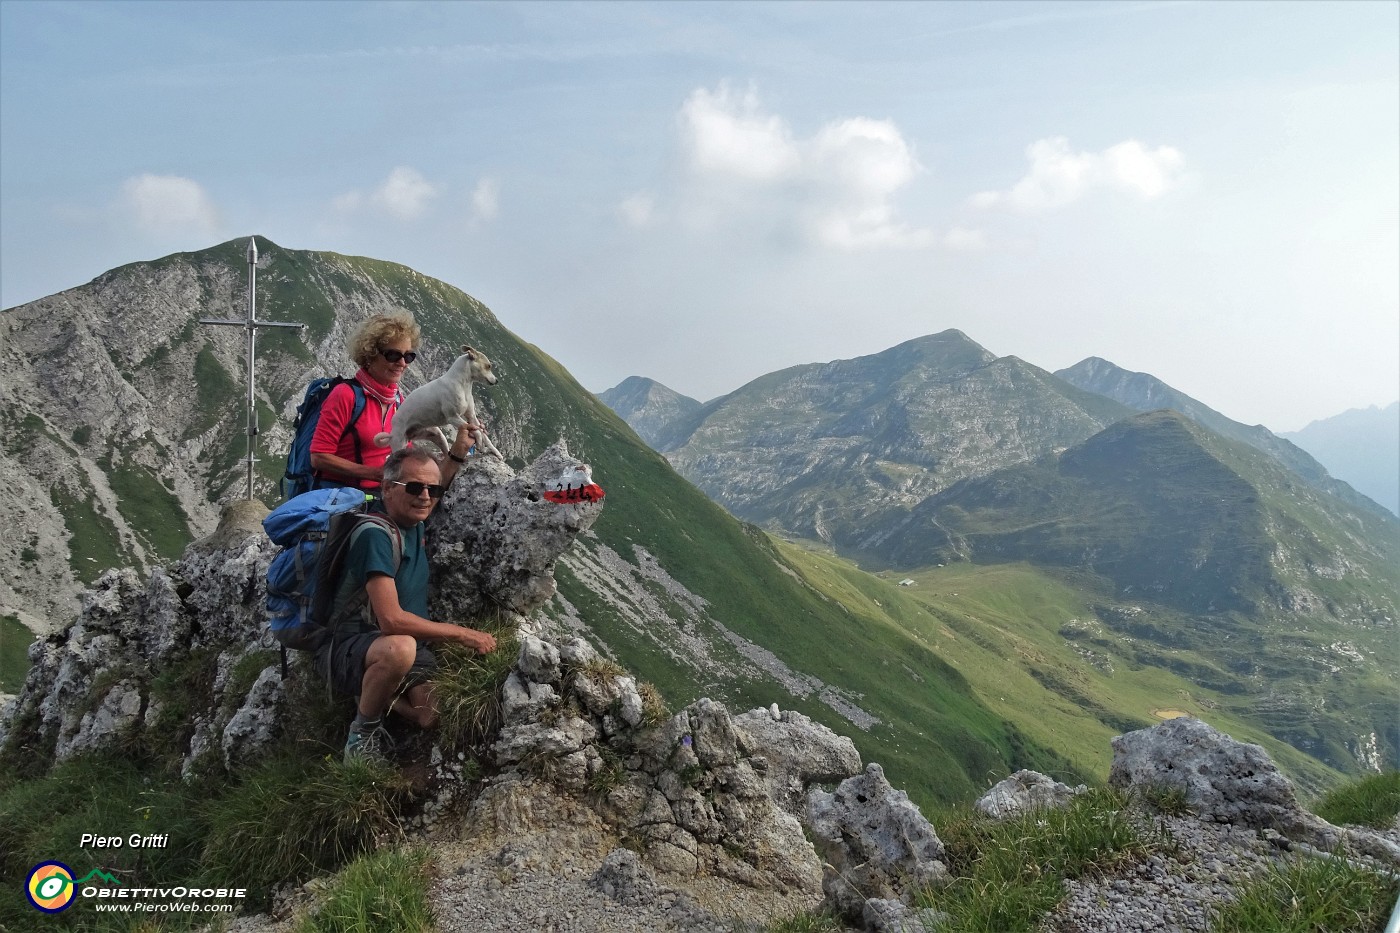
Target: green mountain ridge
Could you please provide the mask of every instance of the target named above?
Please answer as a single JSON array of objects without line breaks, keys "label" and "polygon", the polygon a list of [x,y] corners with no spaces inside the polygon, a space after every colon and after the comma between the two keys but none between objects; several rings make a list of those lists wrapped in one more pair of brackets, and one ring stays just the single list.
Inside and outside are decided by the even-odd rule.
[{"label": "green mountain ridge", "polygon": [[[1326,611],[1338,616],[1360,612],[1367,623],[1395,617],[1394,594],[1400,591],[1400,523],[1369,511],[1341,518],[1325,498],[1267,455],[1215,435],[1175,412],[1164,410],[1128,418],[1064,453],[964,482],[923,502],[881,546],[881,555],[906,567],[953,559],[1011,559],[1088,570],[1112,580],[1126,593],[1136,592],[1195,611]],[[1340,566],[1342,559],[1358,564],[1354,569]]]},{"label": "green mountain ridge", "polygon": [[1163,410],[1128,418],[1064,453],[962,482],[920,504],[882,546],[882,557],[904,569],[958,561],[984,566],[1021,562],[1078,576],[1082,588],[1100,590],[1106,607],[1094,624],[1115,633],[1097,647],[1173,670],[1273,734],[1335,767],[1347,768],[1356,747],[1374,737],[1387,761],[1400,754],[1394,704],[1400,660],[1393,634],[1400,606],[1400,522],[1369,512],[1349,511],[1264,453],[1214,434],[1175,412]]},{"label": "green mountain ridge", "polygon": [[1102,395],[1138,411],[1171,409],[1223,436],[1249,445],[1270,455],[1313,486],[1338,498],[1363,511],[1376,511],[1378,503],[1344,482],[1335,478],[1308,452],[1287,438],[1275,434],[1261,425],[1248,426],[1233,420],[1151,375],[1125,370],[1102,358],[1090,357],[1066,369],[1056,371],[1055,375],[1086,391]]}]

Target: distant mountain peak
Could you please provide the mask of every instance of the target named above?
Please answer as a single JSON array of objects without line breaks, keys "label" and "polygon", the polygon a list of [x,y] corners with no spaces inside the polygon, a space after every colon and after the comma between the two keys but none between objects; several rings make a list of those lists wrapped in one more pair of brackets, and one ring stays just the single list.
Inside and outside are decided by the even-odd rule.
[{"label": "distant mountain peak", "polygon": [[647,377],[629,376],[616,386],[599,394],[598,398],[624,420],[647,444],[657,447],[666,428],[677,420],[691,415],[701,407],[701,402],[676,392],[663,384]]}]

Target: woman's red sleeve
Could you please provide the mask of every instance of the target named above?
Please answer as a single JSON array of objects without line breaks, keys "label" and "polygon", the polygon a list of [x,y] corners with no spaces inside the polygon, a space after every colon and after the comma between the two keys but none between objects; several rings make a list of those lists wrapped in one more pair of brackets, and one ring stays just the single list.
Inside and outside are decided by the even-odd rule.
[{"label": "woman's red sleeve", "polygon": [[353,410],[354,399],[352,387],[345,382],[334,387],[323,403],[319,420],[310,445],[310,452],[338,455],[340,442]]}]

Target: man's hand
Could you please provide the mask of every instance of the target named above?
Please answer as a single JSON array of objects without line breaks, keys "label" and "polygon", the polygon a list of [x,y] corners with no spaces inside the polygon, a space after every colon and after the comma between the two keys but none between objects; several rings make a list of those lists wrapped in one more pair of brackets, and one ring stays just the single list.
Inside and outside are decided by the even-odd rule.
[{"label": "man's hand", "polygon": [[487,633],[464,627],[459,630],[458,641],[462,644],[480,654],[488,654],[498,646],[495,637]]}]

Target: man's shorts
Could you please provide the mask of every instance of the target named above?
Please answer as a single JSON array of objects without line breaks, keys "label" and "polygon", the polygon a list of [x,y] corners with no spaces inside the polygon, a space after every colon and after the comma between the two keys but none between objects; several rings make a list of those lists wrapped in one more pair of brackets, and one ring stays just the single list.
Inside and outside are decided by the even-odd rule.
[{"label": "man's shorts", "polygon": [[[317,671],[337,693],[350,696],[360,695],[366,664],[366,656],[373,642],[383,635],[378,632],[365,632],[351,635],[336,635],[328,640],[314,653],[314,663]],[[430,649],[420,641],[414,662],[400,688],[405,689],[428,680],[436,670],[436,660]]]}]

